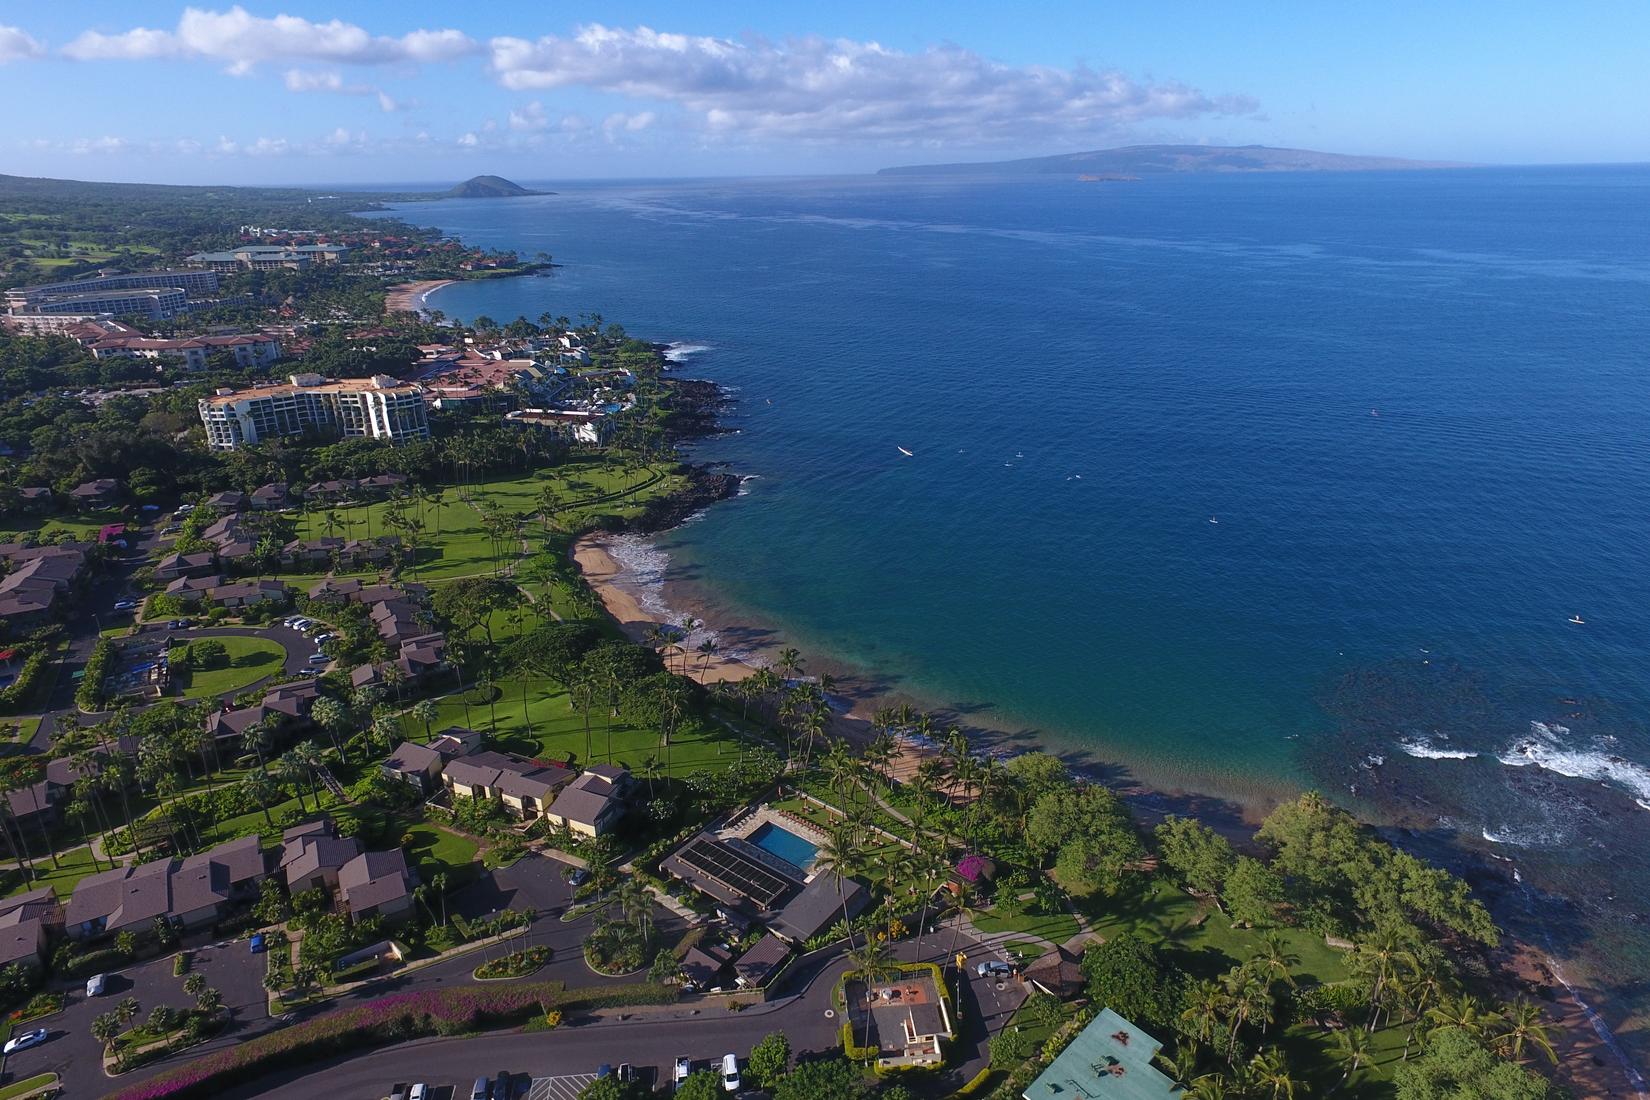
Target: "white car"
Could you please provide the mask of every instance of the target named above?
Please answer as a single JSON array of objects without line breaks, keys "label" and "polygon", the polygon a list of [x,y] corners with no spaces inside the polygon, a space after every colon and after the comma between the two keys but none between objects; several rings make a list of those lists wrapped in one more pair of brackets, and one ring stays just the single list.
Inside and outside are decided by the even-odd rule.
[{"label": "white car", "polygon": [[318,652],[311,655],[308,659],[309,664],[323,664],[329,662],[331,659],[327,654]]},{"label": "white car", "polygon": [[306,618],[298,617],[287,622],[287,625],[292,628],[301,631],[310,626],[312,622]]},{"label": "white car", "polygon": [[678,1056],[674,1061],[673,1084],[679,1086],[688,1079],[692,1071],[691,1059],[686,1056]]},{"label": "white car", "polygon": [[106,974],[96,974],[86,981],[85,991],[87,998],[101,996],[105,990]]},{"label": "white car", "polygon": [[415,1083],[411,1087],[407,1095],[407,1100],[427,1100],[427,1092],[425,1083]]},{"label": "white car", "polygon": [[44,1029],[37,1029],[13,1037],[4,1044],[3,1053],[7,1055],[36,1046],[46,1041],[49,1033]]},{"label": "white car", "polygon": [[737,1092],[741,1087],[741,1081],[737,1058],[732,1052],[724,1055],[721,1064],[721,1080],[723,1090],[730,1093]]},{"label": "white car", "polygon": [[113,606],[114,611],[130,611],[136,609],[138,605],[137,601],[128,599],[124,599],[116,602]]}]

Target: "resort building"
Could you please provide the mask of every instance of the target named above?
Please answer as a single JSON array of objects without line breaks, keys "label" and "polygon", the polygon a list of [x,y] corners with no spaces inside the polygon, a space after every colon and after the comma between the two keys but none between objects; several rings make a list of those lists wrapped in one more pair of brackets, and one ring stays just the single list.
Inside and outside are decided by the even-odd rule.
[{"label": "resort building", "polygon": [[421,389],[388,376],[328,381],[318,374],[294,374],[286,384],[241,391],[226,389],[199,401],[199,412],[206,429],[208,447],[227,451],[271,437],[292,436],[311,432],[378,439],[393,443],[429,438],[430,433]]},{"label": "resort building", "polygon": [[159,270],[154,271],[96,276],[52,283],[10,288],[5,293],[5,302],[8,312],[20,313],[31,312],[42,303],[61,296],[143,289],[175,289],[189,295],[207,295],[216,293],[219,286],[217,274],[209,271],[181,270]]},{"label": "resort building", "polygon": [[630,774],[618,765],[600,764],[586,768],[578,778],[565,787],[550,806],[546,815],[552,825],[563,826],[580,835],[594,837],[607,833],[623,817]]},{"label": "resort building", "polygon": [[217,272],[231,272],[245,270],[304,269],[314,265],[340,263],[349,250],[345,246],[329,244],[308,245],[249,246],[227,251],[194,253],[186,258],[188,263]]},{"label": "resort building", "polygon": [[1162,1044],[1107,1007],[1086,1027],[1022,1093],[1024,1100],[1071,1100],[1076,1097],[1095,1098],[1117,1097],[1121,1100],[1172,1100],[1183,1095],[1175,1082],[1155,1068],[1152,1060]]},{"label": "resort building", "polygon": [[592,445],[602,445],[612,436],[612,425],[607,409],[561,409],[525,408],[506,413],[506,420],[510,423],[543,428],[557,432],[572,441]]},{"label": "resort building", "polygon": [[96,359],[135,358],[178,361],[187,370],[205,370],[210,356],[220,353],[228,355],[239,368],[254,368],[266,366],[282,358],[282,347],[277,337],[265,334],[234,334],[175,338],[154,338],[137,335],[110,336],[87,345]]}]

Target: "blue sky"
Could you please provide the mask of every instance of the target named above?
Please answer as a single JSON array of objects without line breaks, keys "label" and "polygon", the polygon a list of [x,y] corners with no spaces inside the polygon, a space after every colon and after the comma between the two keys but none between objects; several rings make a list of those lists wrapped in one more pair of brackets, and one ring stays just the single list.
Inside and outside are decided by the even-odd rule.
[{"label": "blue sky", "polygon": [[897,3],[850,0],[814,5],[724,0],[696,4],[407,0],[220,5],[91,0],[47,5],[0,0],[0,170],[24,174],[172,182],[444,182],[487,171],[523,179],[849,172],[902,163],[1034,155],[1141,142],[1260,143],[1346,152],[1497,163],[1650,161],[1649,4],[1203,2]]}]

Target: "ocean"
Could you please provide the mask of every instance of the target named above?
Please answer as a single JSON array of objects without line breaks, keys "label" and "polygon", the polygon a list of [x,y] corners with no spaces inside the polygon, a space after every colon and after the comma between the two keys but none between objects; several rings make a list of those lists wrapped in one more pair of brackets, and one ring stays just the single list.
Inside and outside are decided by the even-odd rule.
[{"label": "ocean", "polygon": [[1013,746],[1053,745],[1104,777],[1261,803],[1309,785],[1439,851],[1470,849],[1507,872],[1491,886],[1501,918],[1548,946],[1570,980],[1610,993],[1605,1016],[1650,1063],[1641,1021],[1650,1004],[1650,616],[1650,167],[1580,167],[1400,173],[1163,176],[1132,183],[858,177],[541,185],[557,194],[509,201],[440,200],[399,211],[476,244],[553,254],[560,267],[540,276],[460,284],[435,293],[429,305],[462,318],[597,312],[640,336],[674,343],[680,370],[727,386],[731,433],[695,446],[694,457],[750,476],[746,493],[625,554],[652,573],[657,603],[746,626],[727,645],[789,644],[871,692],[927,702]]}]

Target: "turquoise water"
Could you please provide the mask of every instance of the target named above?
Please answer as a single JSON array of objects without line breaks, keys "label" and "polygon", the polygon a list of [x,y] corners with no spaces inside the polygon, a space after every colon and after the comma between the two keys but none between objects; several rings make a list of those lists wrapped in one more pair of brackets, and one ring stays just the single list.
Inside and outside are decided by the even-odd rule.
[{"label": "turquoise water", "polygon": [[812,866],[818,854],[818,847],[799,835],[769,822],[760,826],[747,839],[752,843],[804,872]]},{"label": "turquoise water", "polygon": [[[1101,186],[1062,180],[835,179],[550,185],[561,194],[523,200],[419,203],[409,214],[476,243],[551,253],[565,266],[543,277],[464,284],[439,292],[431,304],[459,317],[600,313],[642,335],[681,344],[683,369],[731,388],[730,434],[695,450],[751,476],[747,493],[656,542],[668,604],[708,609],[735,646],[785,642],[855,672],[862,688],[947,705],[958,720],[1021,744],[1056,744],[1104,776],[1246,797],[1312,784],[1373,815],[1414,825],[1416,842],[1472,847],[1516,864],[1570,969],[1650,977],[1649,880],[1637,855],[1650,840],[1650,568],[1650,370],[1650,169],[1639,167],[1349,175],[1187,176]],[[1525,903],[1506,884],[1506,914]]]}]

